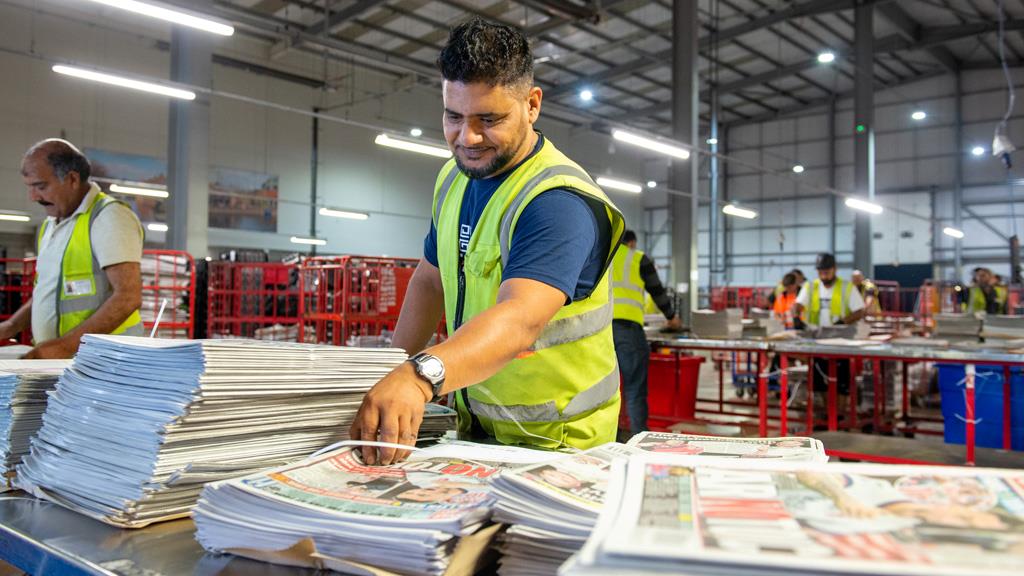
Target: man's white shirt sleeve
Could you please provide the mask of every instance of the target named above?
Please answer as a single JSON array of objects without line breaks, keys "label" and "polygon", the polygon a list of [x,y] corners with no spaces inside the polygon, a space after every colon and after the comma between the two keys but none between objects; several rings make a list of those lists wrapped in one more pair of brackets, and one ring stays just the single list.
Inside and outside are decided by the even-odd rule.
[{"label": "man's white shirt sleeve", "polygon": [[809,307],[810,300],[809,287],[811,283],[809,281],[804,283],[801,287],[796,299],[796,303],[799,304],[805,308]]},{"label": "man's white shirt sleeve", "polygon": [[129,262],[141,262],[143,247],[143,239],[139,220],[132,210],[123,204],[114,204],[105,208],[96,218],[91,231],[91,238],[94,255],[102,269],[114,265]]},{"label": "man's white shirt sleeve", "polygon": [[850,290],[848,300],[848,305],[850,312],[857,312],[865,308],[865,303],[862,296],[855,286],[850,285]]}]

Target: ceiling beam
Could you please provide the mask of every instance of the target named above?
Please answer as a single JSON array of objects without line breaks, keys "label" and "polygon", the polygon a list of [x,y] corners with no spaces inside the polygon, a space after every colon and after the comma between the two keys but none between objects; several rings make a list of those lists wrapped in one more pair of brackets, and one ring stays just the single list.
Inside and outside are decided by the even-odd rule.
[{"label": "ceiling beam", "polygon": [[315,36],[323,34],[325,31],[329,35],[333,33],[336,29],[350,20],[358,17],[373,8],[382,4],[387,0],[357,0],[356,2],[345,8],[335,11],[328,10],[327,16],[307,27],[306,33]]},{"label": "ceiling beam", "polygon": [[[897,33],[907,41],[917,43],[921,41],[922,27],[904,8],[897,3],[891,3],[876,7],[880,14],[896,27]],[[943,67],[952,72],[959,71],[960,62],[948,47],[937,45],[925,49],[928,53],[940,63]]]}]

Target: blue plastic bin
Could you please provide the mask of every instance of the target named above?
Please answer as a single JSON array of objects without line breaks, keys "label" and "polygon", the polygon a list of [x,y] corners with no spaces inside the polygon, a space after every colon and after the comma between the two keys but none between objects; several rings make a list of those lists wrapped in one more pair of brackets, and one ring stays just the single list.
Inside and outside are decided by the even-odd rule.
[{"label": "blue plastic bin", "polygon": [[[1003,448],[1003,368],[999,366],[975,365],[975,419],[980,420],[975,427],[975,440],[978,447]],[[965,369],[963,364],[936,364],[944,424],[944,437],[946,443],[965,444],[966,424],[960,417],[966,417],[964,391]],[[1014,450],[1024,450],[1024,370],[1011,367],[1011,445]]]}]

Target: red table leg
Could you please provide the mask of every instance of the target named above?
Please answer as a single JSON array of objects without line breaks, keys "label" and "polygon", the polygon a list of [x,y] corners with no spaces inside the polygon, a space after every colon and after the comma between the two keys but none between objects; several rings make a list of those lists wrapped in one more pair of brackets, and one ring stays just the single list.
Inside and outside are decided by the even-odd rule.
[{"label": "red table leg", "polygon": [[1011,389],[1011,370],[1009,365],[1004,366],[1003,381],[1003,448],[1006,450],[1012,450],[1011,421],[1012,416],[1011,413],[1012,400]]},{"label": "red table leg", "polygon": [[903,362],[902,367],[902,397],[901,414],[904,422],[909,422],[909,384],[908,386],[909,378],[909,362]]},{"label": "red table leg", "polygon": [[788,377],[787,356],[780,353],[779,358],[780,376],[779,374],[780,392],[780,436],[784,437],[787,436],[788,425],[787,421],[788,411]]},{"label": "red table leg", "polygon": [[760,351],[757,355],[757,373],[758,393],[759,415],[759,435],[762,437],[767,437],[768,416],[767,409],[767,400],[768,392],[767,379],[765,374],[766,366],[766,353]]},{"label": "red table leg", "polygon": [[835,358],[828,358],[828,383],[827,398],[828,404],[827,409],[828,431],[838,431],[837,399],[837,379],[836,372],[837,370]]},{"label": "red table leg", "polygon": [[[874,389],[874,419],[873,421],[875,433],[879,433],[881,426],[885,410],[885,399],[884,376],[873,381]],[[876,361],[880,364],[882,360]]]},{"label": "red table leg", "polygon": [[719,397],[718,408],[718,413],[724,413],[724,365],[720,356],[717,360],[718,372]]},{"label": "red table leg", "polygon": [[849,416],[848,429],[855,430],[858,426],[858,388],[857,383],[862,367],[862,361],[859,359],[855,359],[851,362],[850,371],[849,392]]},{"label": "red table leg", "polygon": [[807,361],[808,365],[807,390],[806,421],[806,435],[810,436],[813,432],[814,420],[813,412],[814,406],[814,387],[813,385],[816,371],[813,357],[809,357]]},{"label": "red table leg", "polygon": [[882,388],[882,381],[881,360],[876,358],[872,359],[874,400],[873,415],[873,423],[876,434],[880,430],[881,422],[881,416],[879,408],[880,398],[880,391]]},{"label": "red table leg", "polygon": [[966,451],[966,464],[974,466],[975,460],[975,368],[974,364],[968,364],[965,366],[966,378],[965,403]]}]

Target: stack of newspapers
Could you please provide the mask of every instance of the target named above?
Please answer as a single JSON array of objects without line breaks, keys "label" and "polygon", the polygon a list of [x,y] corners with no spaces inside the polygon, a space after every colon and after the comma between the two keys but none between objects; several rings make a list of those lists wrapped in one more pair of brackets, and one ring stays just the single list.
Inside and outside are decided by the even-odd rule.
[{"label": "stack of newspapers", "polygon": [[326,568],[348,573],[377,573],[383,570],[404,574],[444,574],[455,557],[480,556],[498,527],[485,528],[494,500],[489,485],[504,462],[536,462],[553,454],[513,447],[488,447],[456,442],[413,452],[408,461],[388,466],[366,466],[353,446],[344,446],[300,462],[237,479],[208,484],[194,512],[198,541],[210,552],[226,552],[277,563]]},{"label": "stack of newspapers", "polygon": [[18,471],[17,487],[120,527],[133,527],[188,514],[205,482],[239,476],[299,459],[348,436],[349,427],[367,390],[405,358],[404,352],[393,349],[356,349],[306,344],[235,340],[175,340],[87,334],[71,367],[65,371],[49,400],[41,427]]},{"label": "stack of newspapers", "polygon": [[935,325],[934,336],[952,343],[966,342],[977,342],[982,325],[982,321],[973,314],[958,314],[940,313],[934,315]]},{"label": "stack of newspapers", "polygon": [[825,464],[790,462],[728,462],[645,454],[614,462],[606,503],[594,531],[581,552],[559,570],[562,575],[629,575],[638,574],[737,575],[888,574],[911,575],[1019,575],[1024,564],[1024,471],[1010,470],[856,464]]},{"label": "stack of newspapers", "polygon": [[1024,340],[1024,317],[1019,316],[997,315],[986,315],[983,321],[982,336],[988,340]]},{"label": "stack of newspapers", "polygon": [[42,416],[46,406],[48,391],[52,390],[62,372],[71,362],[66,360],[0,360],[0,463],[4,479],[0,486],[0,491],[8,489],[15,469],[29,449],[29,443],[42,424]]},{"label": "stack of newspapers", "polygon": [[733,340],[742,338],[743,332],[743,313],[741,309],[731,308],[719,311],[705,310],[695,310],[691,316],[691,331],[695,337],[710,339],[728,339]]},{"label": "stack of newspapers", "polygon": [[494,518],[511,526],[502,538],[500,575],[511,576],[551,574],[584,544],[591,532],[604,505],[612,464],[616,460],[647,452],[682,454],[709,461],[719,458],[761,460],[797,460],[819,462],[828,460],[819,441],[809,438],[732,438],[645,432],[632,437],[628,445],[611,443],[559,459],[506,471],[492,483],[497,501]]}]

